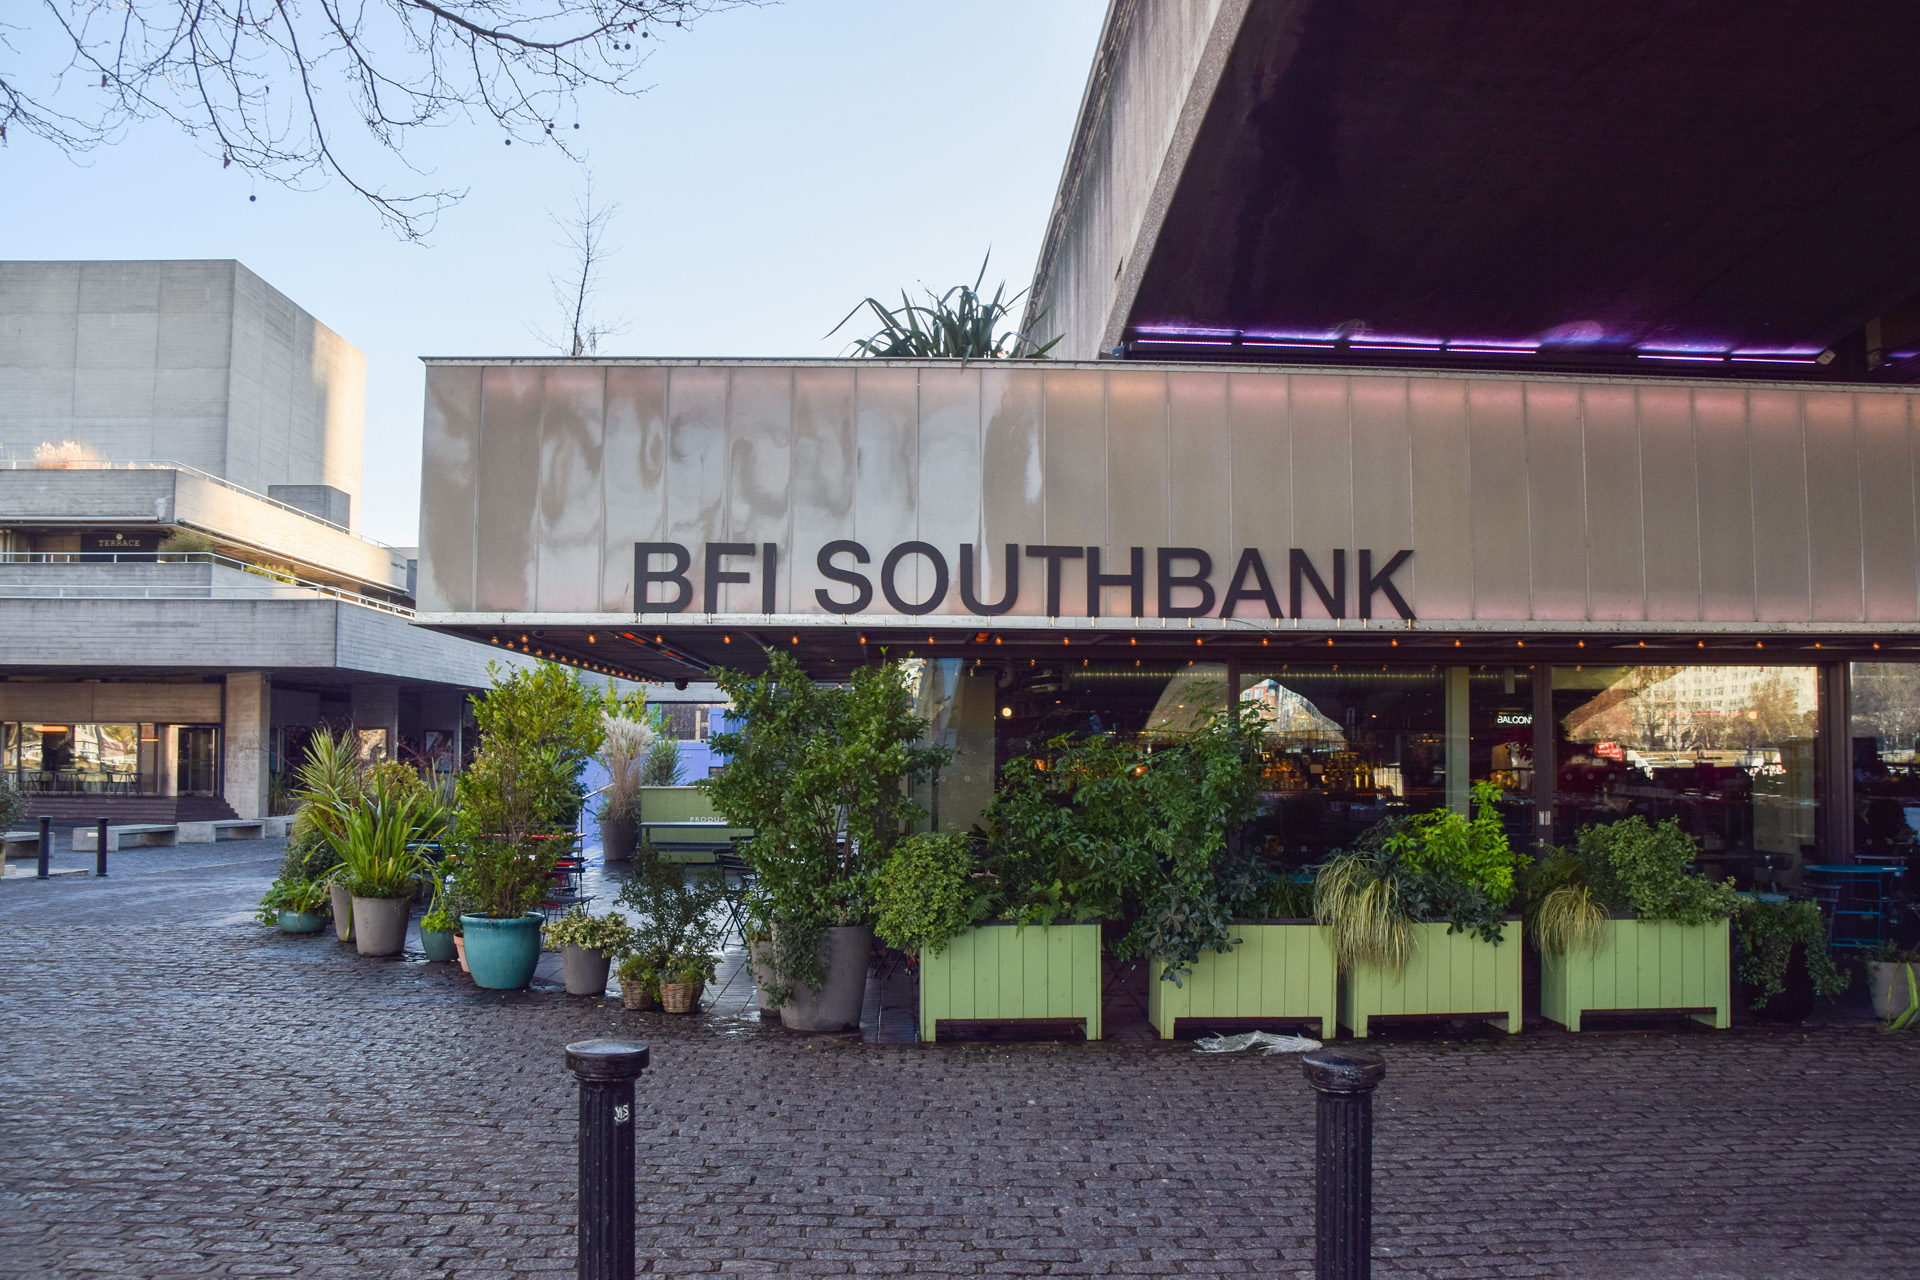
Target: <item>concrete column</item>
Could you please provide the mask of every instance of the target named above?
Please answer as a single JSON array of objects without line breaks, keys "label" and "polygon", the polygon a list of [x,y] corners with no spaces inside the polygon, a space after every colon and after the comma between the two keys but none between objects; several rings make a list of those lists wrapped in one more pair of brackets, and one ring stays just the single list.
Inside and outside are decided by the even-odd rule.
[{"label": "concrete column", "polygon": [[160,796],[177,796],[177,772],[179,737],[178,725],[159,725],[158,738],[157,786]]},{"label": "concrete column", "polygon": [[225,715],[222,733],[224,796],[239,818],[250,819],[265,816],[267,808],[271,736],[271,701],[270,676],[263,672],[236,672],[226,676]]},{"label": "concrete column", "polygon": [[1820,860],[1829,863],[1851,863],[1854,859],[1854,787],[1850,700],[1850,664],[1840,663],[1820,667],[1816,724],[1818,734],[1816,779],[1817,819],[1814,827]]},{"label": "concrete column", "polygon": [[1469,703],[1469,669],[1463,665],[1446,668],[1445,710],[1446,714],[1445,755],[1447,807],[1463,815],[1469,815],[1471,786],[1469,747],[1470,734]]},{"label": "concrete column", "polygon": [[385,731],[388,759],[396,759],[399,742],[399,709],[398,686],[391,683],[357,683],[351,686],[351,706],[354,725],[357,731]]}]

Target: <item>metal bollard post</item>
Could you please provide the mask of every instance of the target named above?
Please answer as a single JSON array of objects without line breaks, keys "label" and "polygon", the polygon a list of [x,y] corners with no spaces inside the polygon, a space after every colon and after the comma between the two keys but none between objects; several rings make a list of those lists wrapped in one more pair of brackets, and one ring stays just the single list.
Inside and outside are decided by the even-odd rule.
[{"label": "metal bollard post", "polygon": [[108,876],[108,818],[100,817],[97,821],[96,877],[103,878]]},{"label": "metal bollard post", "polygon": [[633,1112],[636,1080],[649,1063],[649,1048],[643,1043],[614,1039],[594,1039],[566,1045],[566,1066],[579,1080],[579,1204],[577,1239],[579,1280],[635,1280],[635,1170]]},{"label": "metal bollard post", "polygon": [[50,816],[43,815],[39,819],[39,833],[37,857],[37,878],[42,879],[50,878],[50,864],[52,840],[50,825],[51,821]]},{"label": "metal bollard post", "polygon": [[1307,1053],[1302,1060],[1305,1076],[1317,1093],[1316,1196],[1316,1280],[1369,1280],[1371,1273],[1372,1094],[1385,1074],[1385,1059],[1368,1051],[1325,1048]]}]

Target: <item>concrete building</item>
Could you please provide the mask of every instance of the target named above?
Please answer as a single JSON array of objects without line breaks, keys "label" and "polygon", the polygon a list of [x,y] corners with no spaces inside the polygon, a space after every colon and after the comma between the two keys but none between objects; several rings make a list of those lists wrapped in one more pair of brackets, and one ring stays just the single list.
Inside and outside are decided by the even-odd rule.
[{"label": "concrete building", "polygon": [[1042,248],[1029,321],[1059,359],[1043,361],[446,359],[428,362],[419,623],[495,644],[625,664],[664,680],[782,650],[826,678],[885,656],[913,659],[932,732],[958,752],[930,809],[961,828],[981,812],[999,764],[1069,731],[1151,734],[1234,697],[1270,707],[1257,842],[1284,867],[1315,862],[1385,816],[1467,806],[1472,783],[1492,782],[1514,837],[1567,842],[1581,825],[1630,812],[1681,821],[1711,867],[1750,883],[1857,856],[1920,857],[1920,523],[1920,245],[1887,213],[1920,197],[1920,100],[1909,89],[1920,11],[1876,2],[1871,23],[1839,10],[1677,5],[1652,12],[1393,0],[1113,0]]},{"label": "concrete building", "polygon": [[0,765],[28,793],[33,811],[75,820],[168,821],[264,815],[315,727],[353,728],[366,749],[451,767],[466,747],[466,694],[486,683],[487,662],[527,660],[410,626],[414,553],[357,536],[364,402],[364,358],[345,341],[235,261],[183,262],[0,263]]}]

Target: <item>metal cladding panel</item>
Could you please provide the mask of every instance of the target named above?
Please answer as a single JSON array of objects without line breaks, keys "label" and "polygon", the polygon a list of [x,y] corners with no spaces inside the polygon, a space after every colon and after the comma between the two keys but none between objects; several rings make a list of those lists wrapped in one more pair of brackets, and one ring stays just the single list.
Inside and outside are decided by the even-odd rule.
[{"label": "metal cladding panel", "polygon": [[[708,545],[750,544],[722,567],[751,577],[720,589],[720,613],[761,615],[763,543],[779,546],[774,612],[831,616],[815,592],[847,601],[856,589],[821,575],[817,555],[832,540],[858,540],[873,596],[862,612],[892,615],[938,594],[935,558],[899,555],[891,605],[879,577],[888,553],[912,541],[933,546],[949,577],[937,614],[961,614],[959,546],[974,545],[974,595],[991,605],[1005,592],[1005,544],[1021,548],[1015,618],[1045,614],[1045,561],[1023,553],[1039,543],[1102,549],[1104,574],[1127,573],[1130,547],[1144,548],[1146,613],[1158,614],[1156,548],[1200,547],[1211,560],[1216,614],[1242,550],[1256,547],[1284,605],[1290,548],[1302,549],[1330,587],[1335,550],[1345,556],[1344,626],[1357,623],[1361,549],[1377,569],[1401,549],[1414,553],[1392,579],[1423,624],[1716,623],[1920,623],[1920,538],[1912,393],[1765,387],[1102,366],[553,363],[433,365],[428,378],[421,595],[432,611],[567,614],[631,611],[633,543],[675,541],[689,551],[689,623],[702,615]],[[1086,559],[1062,562],[1060,613],[1086,614]],[[1101,613],[1125,617],[1129,591],[1107,587]],[[1300,622],[1318,627],[1327,611],[1309,585]],[[1272,622],[1256,601],[1236,608],[1240,625]],[[1396,622],[1388,598],[1375,595],[1373,623]]]},{"label": "metal cladding panel", "polygon": [[1454,619],[1473,618],[1473,559],[1469,528],[1473,505],[1466,382],[1447,379],[1419,380],[1409,382],[1412,471],[1413,534],[1410,548],[1432,547],[1436,554],[1415,553],[1412,579],[1417,595],[1408,597],[1418,615]]},{"label": "metal cladding panel", "polygon": [[1753,509],[1747,433],[1747,395],[1743,388],[1695,390],[1693,413],[1696,452],[1701,554],[1700,605],[1702,618],[1712,621],[1750,621],[1754,619]]},{"label": "metal cladding panel", "polygon": [[[853,530],[841,536],[854,538],[864,546],[872,560],[866,571],[869,580],[877,583],[882,559],[890,548],[919,538],[918,374],[916,370],[878,367],[860,370],[856,383],[856,432],[857,450]],[[874,611],[890,611],[876,585]],[[902,572],[902,587],[911,585],[912,571]],[[837,562],[850,567],[851,558],[842,555]],[[848,588],[842,587],[836,597],[843,599]]]},{"label": "metal cladding panel", "polygon": [[1468,385],[1471,480],[1470,538],[1473,560],[1473,618],[1482,619],[1528,616],[1530,605],[1529,503],[1523,385],[1516,382],[1475,382]]},{"label": "metal cladding panel", "polygon": [[[1271,374],[1233,373],[1226,380],[1230,456],[1227,499],[1232,507],[1235,536],[1242,546],[1279,549],[1292,546],[1291,428],[1287,377]],[[1269,556],[1268,573],[1284,572],[1284,562],[1276,565]],[[1276,589],[1285,591],[1281,581],[1275,578]]]},{"label": "metal cladding panel", "polygon": [[1749,452],[1752,480],[1756,617],[1779,621],[1807,621],[1811,611],[1808,566],[1807,471],[1801,419],[1802,397],[1794,391],[1754,390],[1748,397]]},{"label": "metal cladding panel", "polygon": [[[1348,415],[1347,377],[1297,374],[1291,377],[1290,409],[1294,526],[1293,544],[1306,552],[1323,578],[1331,585],[1332,551],[1350,548],[1353,529],[1353,482],[1352,433]],[[1302,609],[1310,616],[1325,616],[1317,596],[1307,590]],[[1285,587],[1276,580],[1276,587],[1285,595]],[[1279,572],[1286,573],[1284,560]]]},{"label": "metal cladding panel", "polygon": [[1915,515],[1911,448],[1906,399],[1894,397],[1865,397],[1858,402],[1856,419],[1860,462],[1862,550],[1866,617],[1867,621],[1895,621],[1916,616]]},{"label": "metal cladding panel", "polygon": [[978,584],[976,598],[989,605],[997,604],[1006,592],[1004,545],[1015,544],[1019,588],[1012,612],[1026,616],[1040,612],[1043,601],[1039,577],[1019,562],[1018,547],[1046,542],[1043,407],[1043,377],[1037,370],[992,368],[980,371],[984,430],[980,484],[982,520],[976,539]]},{"label": "metal cladding panel", "polygon": [[[953,583],[959,542],[979,540],[970,534],[952,537],[953,530],[972,531],[980,527],[981,384],[967,369],[924,370],[920,378],[920,521],[918,538],[937,547],[947,569],[948,590],[935,612],[945,614],[966,614]],[[914,581],[909,600],[923,601],[937,588],[934,566],[922,555],[906,559],[899,578],[905,587],[908,565],[913,566]]]},{"label": "metal cladding panel", "polygon": [[[748,554],[727,559],[723,572],[746,574],[748,582],[722,584],[717,597],[722,612],[755,613],[763,611],[764,565],[759,552],[765,543],[788,545],[791,531],[792,371],[784,368],[738,370],[734,373],[729,400],[729,454],[724,525],[725,541],[752,548]],[[704,574],[704,564],[695,567]]]},{"label": "metal cladding panel", "polygon": [[539,612],[584,612],[598,609],[600,598],[601,532],[604,527],[602,465],[605,454],[603,434],[606,371],[600,368],[549,368],[544,378],[541,425],[537,542],[539,557],[537,582]]},{"label": "metal cladding panel", "polygon": [[1532,384],[1526,387],[1525,402],[1528,468],[1531,604],[1535,619],[1577,620],[1587,617],[1585,510],[1579,388],[1564,384]]},{"label": "metal cladding panel", "polygon": [[667,371],[659,368],[613,366],[606,370],[601,509],[605,523],[601,585],[602,610],[624,613],[633,609],[634,543],[664,540],[666,519]]},{"label": "metal cladding panel", "polygon": [[1806,395],[1804,406],[1810,527],[1810,563],[1813,586],[1813,618],[1817,621],[1858,621],[1864,617],[1863,566],[1860,499],[1854,417],[1856,396],[1837,392],[1815,392]]},{"label": "metal cladding panel", "polygon": [[475,607],[475,585],[478,471],[482,370],[474,367],[436,367],[427,371],[423,435],[422,510],[436,513],[436,520],[422,524],[416,598],[423,608],[436,611],[467,610]]},{"label": "metal cladding panel", "polygon": [[[1353,542],[1355,549],[1366,548],[1374,552],[1373,571],[1378,572],[1396,549],[1413,547],[1409,414],[1407,388],[1401,381],[1354,379],[1349,384],[1349,417],[1352,435]],[[1376,596],[1372,615],[1391,618],[1397,616],[1389,602]],[[1355,608],[1359,606],[1360,577],[1357,563],[1351,568],[1355,575]],[[1410,586],[1414,578],[1395,573],[1395,586]]]},{"label": "metal cladding panel", "polygon": [[[1154,371],[1110,378],[1108,387],[1107,482],[1110,495],[1107,540],[1099,545],[1103,578],[1130,573],[1132,547],[1142,547],[1141,599],[1143,612],[1152,610],[1145,602],[1151,589],[1153,548],[1184,540],[1169,532],[1169,489],[1177,485],[1170,448],[1168,375]],[[1133,594],[1126,585],[1102,589],[1099,609],[1104,616],[1130,616],[1133,612]]]},{"label": "metal cladding panel", "polygon": [[[1214,574],[1223,584],[1234,568],[1232,562],[1220,563],[1221,552],[1233,545],[1256,545],[1237,542],[1234,530],[1236,511],[1232,498],[1232,444],[1229,431],[1227,385],[1223,379],[1175,374],[1165,381],[1166,408],[1157,435],[1162,447],[1161,469],[1167,478],[1164,521],[1152,540],[1144,542],[1148,579],[1155,577],[1154,548],[1158,544],[1207,548],[1215,557]],[[1116,464],[1109,468],[1116,490],[1113,518],[1116,528],[1125,517],[1119,490],[1123,482],[1123,468]]]},{"label": "metal cladding panel", "polygon": [[479,498],[475,529],[477,565],[475,607],[484,611],[514,612],[535,611],[538,558],[535,524],[541,477],[540,423],[545,370],[538,367],[489,367],[483,377],[478,472]]},{"label": "metal cladding panel", "polygon": [[818,612],[817,592],[833,585],[819,570],[816,560],[819,548],[834,540],[848,537],[854,526],[855,490],[858,451],[855,427],[855,375],[851,369],[797,369],[794,374],[792,493],[792,531],[782,575],[787,587],[779,603],[792,612]]},{"label": "metal cladding panel", "polygon": [[[1049,371],[1045,380],[1044,456],[1046,472],[1046,542],[1055,545],[1106,545],[1108,541],[1108,505],[1104,374],[1088,371]],[[1076,591],[1084,597],[1084,566],[1063,565],[1062,602],[1072,602]],[[1037,577],[1045,568],[1039,561],[1029,562]]]},{"label": "metal cladding panel", "polygon": [[1648,621],[1687,621],[1700,617],[1700,539],[1691,391],[1686,386],[1642,386],[1638,392],[1642,480],[1646,614]]}]

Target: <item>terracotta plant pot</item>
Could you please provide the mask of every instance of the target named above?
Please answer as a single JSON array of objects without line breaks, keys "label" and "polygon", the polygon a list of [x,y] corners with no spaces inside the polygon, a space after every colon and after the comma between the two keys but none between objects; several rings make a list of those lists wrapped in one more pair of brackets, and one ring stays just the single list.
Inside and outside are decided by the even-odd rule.
[{"label": "terracotta plant pot", "polygon": [[456,958],[462,973],[470,973],[466,957],[464,936],[458,934],[454,934],[454,943]]},{"label": "terracotta plant pot", "polygon": [[704,984],[696,983],[662,983],[660,987],[660,1001],[663,1011],[672,1014],[687,1014],[697,1012]]},{"label": "terracotta plant pot", "polygon": [[622,1006],[628,1010],[645,1011],[653,1009],[657,1003],[657,994],[654,988],[647,984],[635,982],[621,982]]}]

